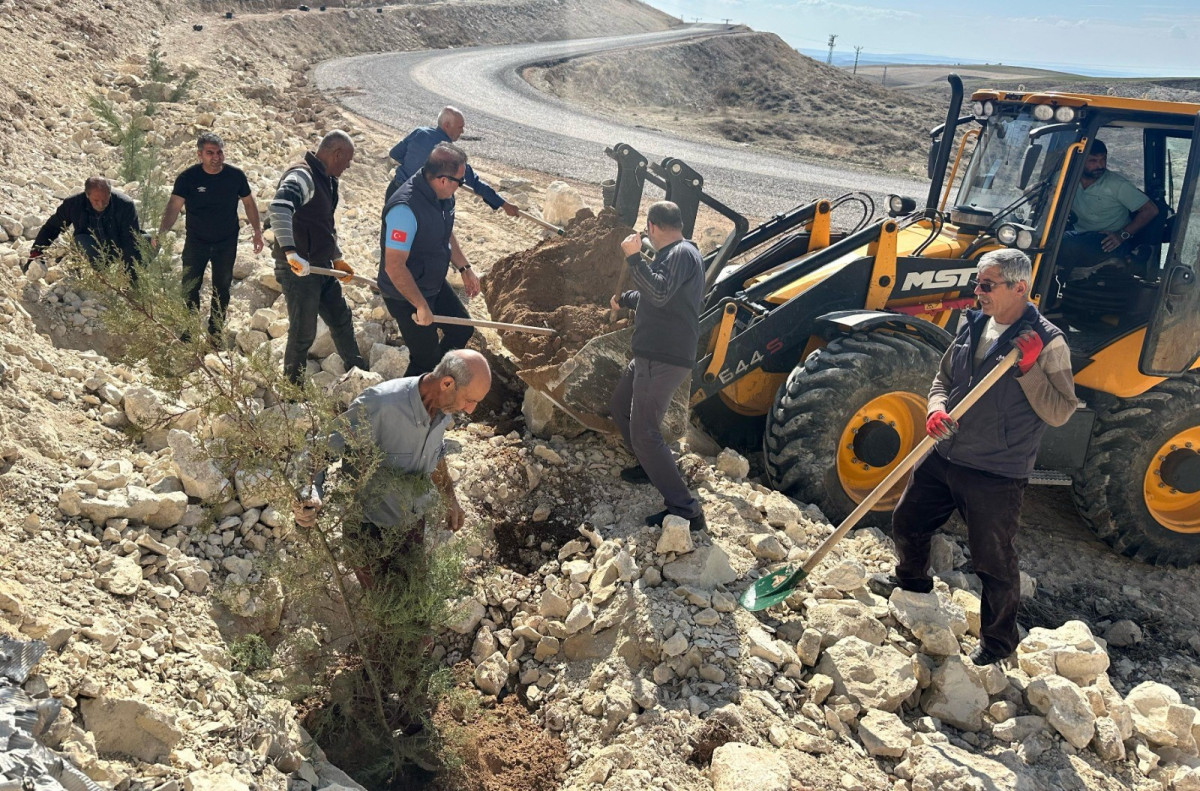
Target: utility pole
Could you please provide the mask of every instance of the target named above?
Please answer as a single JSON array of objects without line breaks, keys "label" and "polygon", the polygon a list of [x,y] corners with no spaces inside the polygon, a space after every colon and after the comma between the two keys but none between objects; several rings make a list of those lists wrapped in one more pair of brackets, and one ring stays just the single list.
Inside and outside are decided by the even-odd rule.
[{"label": "utility pole", "polygon": [[855,54],[855,59],[852,73],[855,74],[857,73],[857,67],[860,53],[864,46],[854,46]]},{"label": "utility pole", "polygon": [[827,59],[827,65],[832,65],[832,57],[834,46],[835,41],[837,37],[837,34],[830,34],[828,42],[829,52]]},{"label": "utility pole", "polygon": [[886,64],[883,68],[882,82],[882,86],[886,88],[887,68]]},{"label": "utility pole", "polygon": [[725,18],[721,21],[723,21],[724,25],[729,26],[731,22],[731,18]]}]

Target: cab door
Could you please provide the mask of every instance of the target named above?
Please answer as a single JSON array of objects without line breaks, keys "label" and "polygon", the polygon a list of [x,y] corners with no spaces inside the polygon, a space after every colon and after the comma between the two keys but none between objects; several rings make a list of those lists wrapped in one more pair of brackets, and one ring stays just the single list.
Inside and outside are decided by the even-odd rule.
[{"label": "cab door", "polygon": [[1139,371],[1148,376],[1176,376],[1190,369],[1200,355],[1200,196],[1196,193],[1200,182],[1200,114],[1193,128],[1189,157],[1165,269],[1139,362]]}]

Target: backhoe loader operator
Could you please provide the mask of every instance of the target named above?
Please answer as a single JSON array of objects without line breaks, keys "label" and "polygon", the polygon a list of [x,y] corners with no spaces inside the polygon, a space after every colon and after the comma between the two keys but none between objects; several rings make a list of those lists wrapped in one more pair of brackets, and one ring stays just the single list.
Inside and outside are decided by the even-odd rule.
[{"label": "backhoe loader operator", "polygon": [[[1068,348],[1062,333],[1027,300],[1032,264],[1023,251],[1007,249],[984,254],[977,267],[975,292],[980,308],[967,311],[954,341],[944,355],[929,394],[926,431],[939,442],[933,451],[917,466],[893,514],[893,534],[897,555],[895,582],[905,590],[929,594],[934,584],[929,573],[930,537],[957,508],[966,523],[974,570],[983,583],[980,641],[969,657],[977,665],[989,665],[1007,657],[1016,649],[1020,579],[1015,541],[1023,495],[1046,425],[1064,425],[1076,409],[1076,400]],[[957,423],[946,413],[967,395],[972,384],[987,374],[1015,346],[1021,353],[1015,370],[1001,378]]]},{"label": "backhoe loader operator", "polygon": [[1071,208],[1075,216],[1073,228],[1064,233],[1059,256],[1061,273],[1072,272],[1072,280],[1090,274],[1090,269],[1110,258],[1126,256],[1133,247],[1131,238],[1158,215],[1159,209],[1151,199],[1123,176],[1107,169],[1107,147],[1103,141],[1095,140],[1084,162],[1084,172]]}]

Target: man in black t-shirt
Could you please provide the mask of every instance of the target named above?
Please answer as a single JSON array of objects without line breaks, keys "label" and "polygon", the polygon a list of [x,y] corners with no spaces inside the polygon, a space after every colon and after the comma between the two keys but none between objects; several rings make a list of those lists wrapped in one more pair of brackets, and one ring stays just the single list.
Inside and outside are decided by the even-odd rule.
[{"label": "man in black t-shirt", "polygon": [[259,214],[243,170],[224,163],[223,141],[217,134],[207,132],[200,135],[197,142],[198,164],[180,173],[176,180],[159,229],[159,236],[172,228],[181,209],[186,207],[185,242],[182,254],[182,285],[188,305],[197,311],[200,305],[200,294],[206,266],[212,263],[212,292],[208,335],[218,342],[230,296],[239,229],[237,203],[241,200],[253,232],[253,249],[256,254],[264,249]]}]

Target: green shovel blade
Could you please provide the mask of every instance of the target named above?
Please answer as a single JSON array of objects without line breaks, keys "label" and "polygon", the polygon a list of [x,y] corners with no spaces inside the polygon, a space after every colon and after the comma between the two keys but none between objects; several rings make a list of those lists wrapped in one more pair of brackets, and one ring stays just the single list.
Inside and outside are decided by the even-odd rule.
[{"label": "green shovel blade", "polygon": [[784,601],[807,575],[802,566],[788,566],[763,576],[744,592],[739,601],[742,607],[750,611],[759,611]]}]

